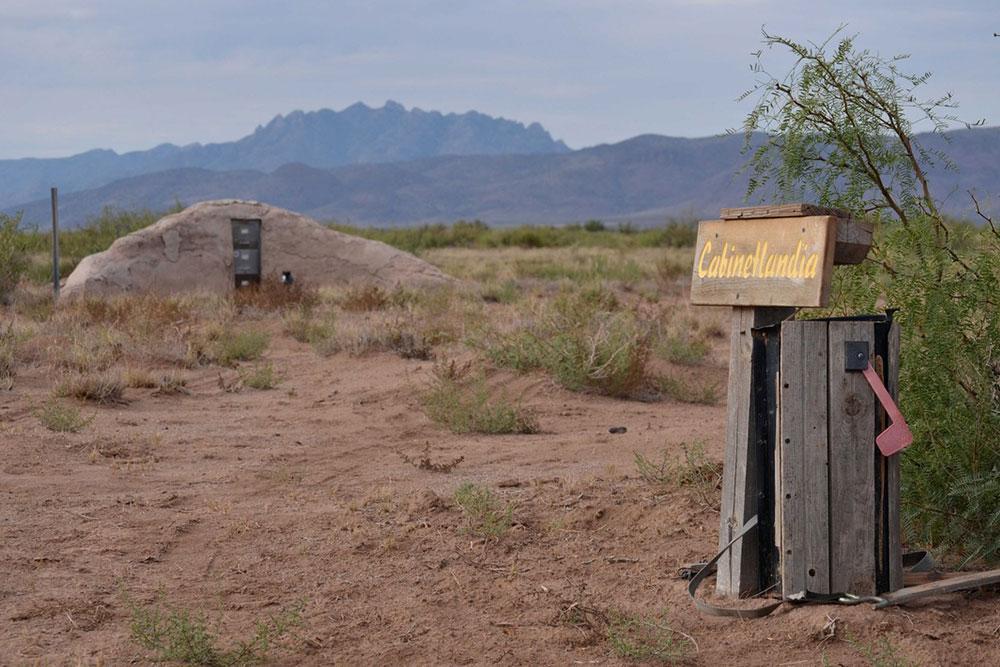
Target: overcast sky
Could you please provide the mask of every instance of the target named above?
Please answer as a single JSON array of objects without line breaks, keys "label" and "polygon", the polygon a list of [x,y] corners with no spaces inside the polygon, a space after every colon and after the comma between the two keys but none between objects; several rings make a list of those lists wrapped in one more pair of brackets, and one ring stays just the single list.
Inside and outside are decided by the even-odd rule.
[{"label": "overcast sky", "polygon": [[342,108],[360,100],[374,107],[391,98],[409,107],[460,112],[472,109],[526,122],[537,121],[574,149],[651,132],[679,136],[708,136],[739,124],[748,107],[733,100],[751,82],[750,53],[760,47],[760,27],[801,40],[821,40],[841,23],[860,35],[860,43],[884,54],[911,53],[910,69],[935,72],[930,90],[954,92],[964,117],[1000,125],[1000,37],[1000,3],[996,0],[840,0],[836,2],[794,2],[790,0],[431,0],[420,2],[365,0],[296,1],[250,0],[0,0],[0,158],[62,156],[97,147],[122,151],[148,148],[157,144],[224,141],[239,138],[276,115],[297,109]]}]

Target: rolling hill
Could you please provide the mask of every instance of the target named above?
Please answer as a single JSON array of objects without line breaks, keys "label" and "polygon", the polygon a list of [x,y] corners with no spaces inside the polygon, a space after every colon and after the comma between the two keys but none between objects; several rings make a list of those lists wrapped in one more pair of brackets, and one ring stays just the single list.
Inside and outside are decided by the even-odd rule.
[{"label": "rolling hill", "polygon": [[[365,225],[397,225],[479,218],[491,224],[563,223],[595,218],[650,223],[674,214],[715,215],[721,206],[741,204],[746,180],[736,172],[745,159],[741,153],[742,137],[728,136],[688,139],[643,135],[618,143],[559,153],[504,155],[445,156],[382,164],[358,164],[325,169],[298,163],[284,164],[273,170],[213,170],[201,168],[180,168],[118,180],[98,188],[61,195],[61,219],[69,226],[80,224],[106,206],[162,210],[178,202],[188,203],[215,198],[241,198],[261,200],[319,218]],[[1000,193],[1000,128],[979,128],[919,137],[927,147],[945,150],[956,165],[954,169],[935,168],[929,175],[948,212],[965,217],[973,217],[966,189],[975,189],[986,202]],[[24,210],[26,223],[46,224],[49,214],[48,201],[43,199],[13,208]]]}]

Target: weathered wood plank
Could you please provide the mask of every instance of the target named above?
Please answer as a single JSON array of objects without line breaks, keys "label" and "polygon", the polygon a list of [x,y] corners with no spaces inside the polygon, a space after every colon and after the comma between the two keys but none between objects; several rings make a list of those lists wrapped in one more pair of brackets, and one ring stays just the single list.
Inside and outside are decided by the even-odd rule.
[{"label": "weathered wood plank", "polygon": [[781,539],[780,564],[782,593],[786,596],[807,589],[806,566],[805,527],[807,522],[805,502],[807,494],[818,491],[807,486],[805,476],[805,450],[803,443],[805,412],[804,389],[806,384],[805,343],[805,328],[802,322],[784,322],[781,329],[781,354],[780,377],[781,386],[780,435],[779,439],[781,482],[778,504],[781,508]]},{"label": "weathered wood plank", "polygon": [[[728,544],[739,529],[756,511],[755,502],[748,502],[747,465],[754,466],[753,456],[748,462],[750,436],[749,430],[752,384],[752,332],[754,309],[749,307],[735,307],[731,319],[731,343],[727,397],[727,424],[726,447],[724,457],[719,549]],[[758,570],[756,531],[752,531],[744,539],[736,543],[718,563],[716,588],[719,595],[738,596],[752,593]],[[748,479],[752,480],[756,477],[751,474]]]},{"label": "weathered wood plank", "polygon": [[782,205],[770,205],[736,208],[723,208],[720,215],[721,220],[744,220],[825,215],[838,218],[837,232],[834,255],[834,265],[852,265],[861,263],[867,255],[872,243],[874,226],[870,223],[852,218],[848,212],[838,209],[822,207],[810,204],[797,203]]},{"label": "weathered wood plank", "polygon": [[[896,454],[888,458],[886,463],[888,494],[888,514],[889,590],[894,591],[903,587],[903,571],[900,514],[900,456]],[[891,326],[888,338],[888,368],[887,387],[894,400],[899,403],[899,373],[900,327],[895,321]]]},{"label": "weathered wood plank", "polygon": [[829,456],[830,484],[830,524],[831,546],[830,554],[831,588],[836,591],[870,596],[876,592],[876,554],[875,469],[874,448],[875,398],[862,373],[844,371],[844,341],[868,341],[870,350],[874,350],[874,330],[872,322],[842,321],[829,323]]},{"label": "weathered wood plank", "polygon": [[[766,308],[734,307],[731,322],[731,337],[728,387],[727,392],[727,432],[724,459],[719,545],[720,549],[730,542],[732,537],[759,509],[758,491],[760,471],[751,416],[753,411],[752,365],[753,361],[753,329],[778,323],[794,314],[795,308]],[[752,531],[745,538],[737,542],[719,562],[716,587],[718,594],[728,596],[745,596],[756,592],[760,574],[759,539],[756,531]]]},{"label": "weathered wood plank", "polygon": [[747,306],[823,306],[827,304],[834,257],[837,218],[829,216],[751,220],[739,222],[700,221],[696,243],[690,297],[693,304]]},{"label": "weathered wood plank", "polygon": [[782,467],[782,562],[781,566],[783,594],[788,595],[807,589],[819,593],[830,593],[829,558],[829,511],[827,385],[827,323],[823,321],[785,322],[782,327],[782,363],[781,370],[782,406],[780,412],[781,434],[780,440]]},{"label": "weathered wood plank", "polygon": [[804,413],[802,441],[804,448],[804,479],[809,492],[805,499],[805,516],[806,582],[809,590],[819,593],[830,593],[830,499],[828,434],[828,322],[803,322],[804,328],[804,385],[803,397]]},{"label": "weathered wood plank", "polygon": [[881,595],[884,601],[877,604],[875,608],[880,608],[907,603],[922,598],[952,592],[1000,584],[1000,569],[988,571],[965,574],[915,586],[900,589],[894,592]]},{"label": "weathered wood plank", "polygon": [[849,213],[841,209],[824,207],[802,202],[796,203],[772,205],[762,205],[746,207],[721,208],[720,218],[724,220],[734,220],[787,217],[796,217],[818,215],[827,215],[845,219],[850,217]]},{"label": "weathered wood plank", "polygon": [[872,244],[874,227],[869,223],[851,219],[839,219],[837,227],[834,260],[835,265],[852,265],[861,263],[866,258]]}]

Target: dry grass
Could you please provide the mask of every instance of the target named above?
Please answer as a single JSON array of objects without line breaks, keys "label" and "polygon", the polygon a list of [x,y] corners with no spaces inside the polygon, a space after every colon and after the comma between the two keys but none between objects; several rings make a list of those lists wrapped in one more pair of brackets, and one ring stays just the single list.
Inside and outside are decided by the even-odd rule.
[{"label": "dry grass", "polygon": [[297,280],[290,284],[282,283],[276,275],[264,277],[259,285],[253,285],[235,290],[231,296],[231,300],[237,309],[254,309],[262,311],[281,311],[289,308],[316,305],[320,300],[318,290],[305,284],[301,280]]},{"label": "dry grass", "polygon": [[338,303],[341,308],[348,312],[365,312],[383,309],[390,304],[390,295],[380,287],[375,285],[357,285],[347,289],[340,298]]},{"label": "dry grass", "polygon": [[267,390],[275,388],[282,380],[281,376],[270,362],[266,362],[249,367],[244,367],[239,369],[239,376],[243,385],[254,389],[263,390]]},{"label": "dry grass", "polygon": [[107,372],[72,374],[61,380],[54,390],[55,396],[93,402],[99,404],[125,404],[124,393],[126,385],[120,372],[109,371]]}]

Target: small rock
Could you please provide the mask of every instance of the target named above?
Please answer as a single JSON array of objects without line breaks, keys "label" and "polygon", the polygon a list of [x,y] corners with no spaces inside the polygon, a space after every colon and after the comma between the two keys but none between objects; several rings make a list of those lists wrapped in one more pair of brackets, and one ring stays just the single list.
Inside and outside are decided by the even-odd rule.
[{"label": "small rock", "polygon": [[624,426],[615,426],[609,428],[609,433],[614,434],[623,434],[627,432],[627,428]]}]

